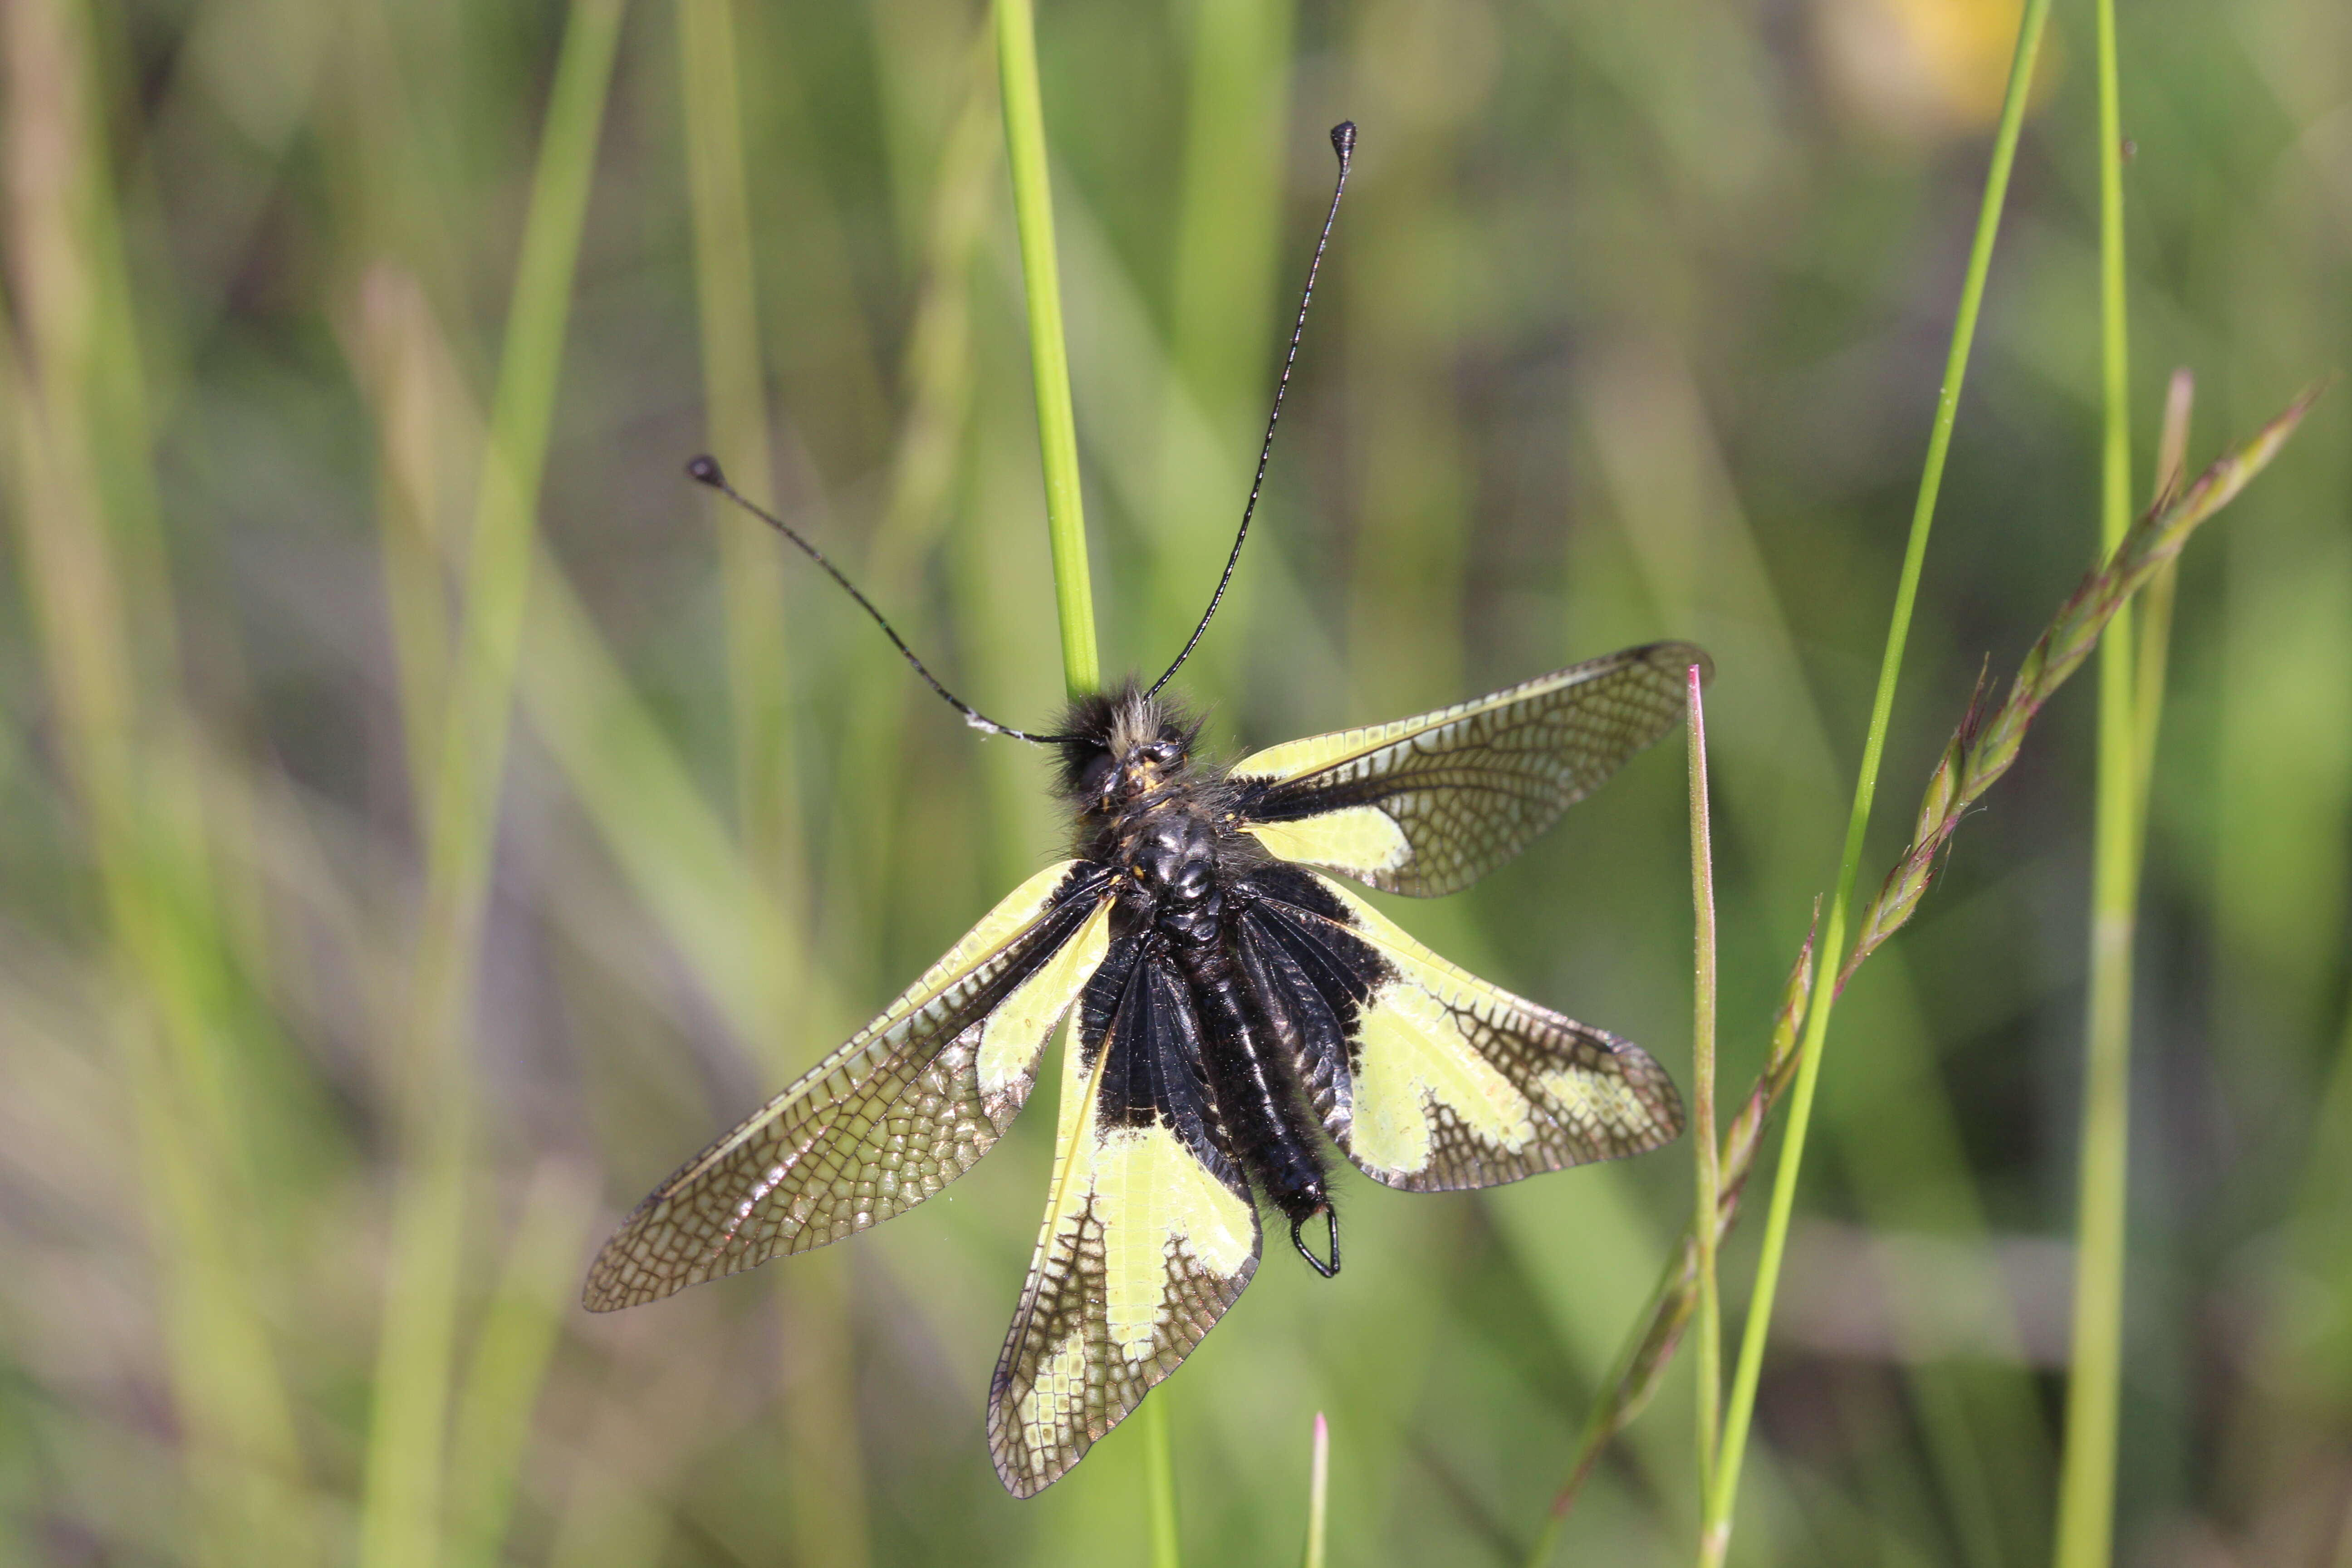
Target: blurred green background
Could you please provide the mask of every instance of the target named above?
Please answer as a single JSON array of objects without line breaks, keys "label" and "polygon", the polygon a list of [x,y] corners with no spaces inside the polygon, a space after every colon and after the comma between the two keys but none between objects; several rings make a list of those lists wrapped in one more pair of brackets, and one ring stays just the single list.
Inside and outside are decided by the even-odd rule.
[{"label": "blurred green background", "polygon": [[[963,696],[1012,723],[1045,721],[1061,700],[1020,289],[985,9],[965,1],[11,0],[0,11],[5,194],[0,781],[0,1563],[701,1565],[1142,1562],[1142,1438],[1130,1424],[1036,1502],[1006,1499],[987,1464],[982,1401],[1040,1213],[1050,1110],[939,1201],[866,1238],[609,1319],[575,1306],[590,1250],[656,1179],[854,1028],[1060,842],[1043,759],[958,723],[828,584],[679,476],[704,447],[838,557]],[[1223,752],[1444,703],[1638,639],[1689,636],[1712,648],[1727,1095],[1744,1088],[1814,893],[1827,887],[2017,12],[2000,0],[1047,1],[1038,26],[1106,668],[1160,668],[1223,562],[1343,116],[1362,139],[1250,555],[1184,684]],[[2352,730],[2352,400],[2337,394],[2274,470],[2189,552],[2152,812],[2139,991],[2120,1560],[2148,1564],[2352,1564],[2352,1062],[2345,937]],[[2046,1557],[2067,1307],[2094,708],[2086,680],[2055,704],[1922,913],[1840,1009],[1733,1561],[2000,1567]],[[1411,1197],[1347,1177],[1348,1271],[1328,1284],[1281,1257],[1169,1385],[1183,1544],[1195,1563],[1289,1562],[1301,1537],[1311,1415],[1331,1416],[1335,1563],[1517,1562],[1689,1201],[1686,1153],[1474,1195]],[[2200,373],[2195,463],[2352,354],[2352,10],[2333,0],[2148,0],[2123,16],[2138,468],[2173,364]],[[1869,887],[1979,668],[2009,669],[2094,553],[2097,377],[2090,8],[2062,5],[2026,132],[1900,700]],[[1396,917],[1484,975],[1647,1044],[1687,1083],[1690,939],[1681,760],[1668,745],[1475,891]],[[1695,1529],[1687,1373],[1675,1375],[1579,1504],[1563,1561],[1683,1562]],[[1727,1257],[1737,1301],[1758,1218]]]}]

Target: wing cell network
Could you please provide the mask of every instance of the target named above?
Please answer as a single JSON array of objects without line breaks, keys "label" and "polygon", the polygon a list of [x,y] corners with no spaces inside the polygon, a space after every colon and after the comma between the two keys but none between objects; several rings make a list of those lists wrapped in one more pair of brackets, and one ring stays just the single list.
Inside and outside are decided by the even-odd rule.
[{"label": "wing cell network", "polygon": [[1712,671],[1703,650],[1671,641],[1628,649],[1549,674],[1475,700],[1391,723],[1303,739],[1257,752],[1234,766],[1231,778],[1242,787],[1244,826],[1279,858],[1336,871],[1384,891],[1433,897],[1461,889],[1511,858],[1636,753],[1673,729],[1685,710],[1686,671],[1693,663]]},{"label": "wing cell network", "polygon": [[[1302,1080],[1333,1085],[1317,1097],[1328,1131],[1360,1170],[1391,1187],[1428,1192],[1491,1186],[1571,1165],[1633,1155],[1672,1141],[1683,1125],[1680,1098],[1658,1063],[1633,1044],[1505,992],[1433,954],[1350,892],[1319,875],[1277,869],[1255,879],[1264,891],[1245,914],[1253,944],[1275,956],[1265,969],[1299,1047]],[[1333,1061],[1328,1040],[1345,1040],[1345,1061]]]},{"label": "wing cell network", "polygon": [[1248,1185],[1214,1115],[1200,1061],[1200,1024],[1187,988],[1170,960],[1136,936],[1115,942],[1081,1006],[1076,1037],[1067,1048],[1053,1184],[1032,1268],[992,1383],[988,1423],[991,1446],[1003,1483],[1016,1496],[1030,1497],[1060,1477],[1183,1360],[1240,1294],[1255,1270],[1261,1236]]},{"label": "wing cell network", "polygon": [[1013,891],[876,1020],[656,1188],[605,1246],[590,1272],[583,1300],[592,1311],[630,1307],[786,1254],[810,1250],[889,1218],[938,1192],[988,1152],[1028,1097],[1045,1040],[1076,998],[1108,945],[1109,869],[1074,859],[1045,868]]}]

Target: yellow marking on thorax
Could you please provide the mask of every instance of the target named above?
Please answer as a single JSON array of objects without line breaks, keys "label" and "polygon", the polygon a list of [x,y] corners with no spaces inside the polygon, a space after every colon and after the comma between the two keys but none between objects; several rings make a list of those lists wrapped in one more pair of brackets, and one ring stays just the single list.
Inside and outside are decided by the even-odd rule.
[{"label": "yellow marking on thorax", "polygon": [[1272,854],[1287,860],[1330,867],[1360,875],[1399,868],[1411,857],[1411,846],[1402,827],[1385,812],[1373,805],[1355,805],[1296,821],[1249,824],[1245,830],[1257,837]]}]

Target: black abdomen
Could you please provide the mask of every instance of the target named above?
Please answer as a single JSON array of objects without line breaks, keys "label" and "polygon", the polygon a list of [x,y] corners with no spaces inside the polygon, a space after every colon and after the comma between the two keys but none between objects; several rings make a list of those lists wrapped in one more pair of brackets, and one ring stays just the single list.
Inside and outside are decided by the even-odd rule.
[{"label": "black abdomen", "polygon": [[1296,1226],[1329,1207],[1328,1185],[1313,1123],[1264,1015],[1252,997],[1222,939],[1195,948],[1177,943],[1173,949],[1189,982],[1202,1027],[1204,1065],[1236,1153],[1265,1196]]}]

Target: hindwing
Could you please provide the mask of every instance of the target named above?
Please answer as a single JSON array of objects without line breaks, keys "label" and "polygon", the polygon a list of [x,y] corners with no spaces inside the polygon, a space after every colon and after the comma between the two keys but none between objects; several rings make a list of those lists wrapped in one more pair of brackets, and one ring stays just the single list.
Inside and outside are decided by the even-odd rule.
[{"label": "hindwing", "polygon": [[1029,1095],[1044,1045],[1108,949],[1110,869],[1075,859],[1046,868],[1006,898],[884,1013],[731,1131],[685,1164],[651,1194],[605,1246],[590,1272],[583,1300],[592,1311],[632,1306],[785,1254],[810,1250],[887,1219],[938,1192],[992,1148]]},{"label": "hindwing", "polygon": [[1419,896],[1443,895],[1467,886],[1513,856],[1637,752],[1674,728],[1684,710],[1689,666],[1712,670],[1705,652],[1689,644],[1659,642],[1594,659],[1465,703],[1379,726],[1305,738],[1252,754],[1233,768],[1243,826],[1277,857],[1339,872],[1383,890]]},{"label": "hindwing", "polygon": [[1278,1026],[1328,1130],[1356,1166],[1384,1184],[1415,1191],[1488,1187],[1561,1167],[1638,1153],[1673,1140],[1683,1124],[1680,1099],[1659,1064],[1631,1043],[1505,992],[1433,954],[1343,887],[1314,873],[1273,867],[1254,874],[1240,924]]},{"label": "hindwing", "polygon": [[1003,1483],[1016,1496],[1030,1497],[1060,1477],[1183,1360],[1246,1286],[1257,1265],[1260,1234],[1248,1184],[1216,1115],[1202,1062],[1199,1018],[1184,979],[1153,938],[1139,934],[1116,940],[1084,998],[1068,1047],[1050,1195],[1032,1268],[992,1383],[988,1423],[991,1446]]}]

